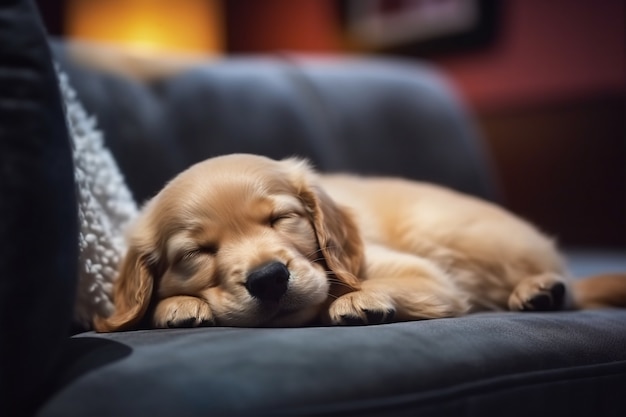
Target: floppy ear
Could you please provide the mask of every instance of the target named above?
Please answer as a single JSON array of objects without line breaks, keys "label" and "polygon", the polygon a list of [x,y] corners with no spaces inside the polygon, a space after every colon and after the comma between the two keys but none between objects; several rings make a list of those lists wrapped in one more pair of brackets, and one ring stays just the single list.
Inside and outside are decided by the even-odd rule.
[{"label": "floppy ear", "polygon": [[361,270],[364,256],[362,239],[350,212],[346,209],[338,206],[332,199],[320,186],[316,185],[313,172],[305,161],[294,159],[289,159],[284,162],[290,163],[296,174],[294,181],[298,188],[299,196],[306,205],[314,227],[320,249],[328,267],[339,280],[354,290],[360,289],[360,281],[358,277]]},{"label": "floppy ear", "polygon": [[152,294],[154,277],[152,273],[153,268],[150,264],[151,260],[145,253],[140,252],[137,248],[131,247],[122,262],[119,274],[115,282],[113,300],[115,309],[112,315],[107,318],[99,317],[94,318],[94,328],[99,332],[107,332],[131,329],[138,324],[145,314],[149,306]]},{"label": "floppy ear", "polygon": [[309,190],[304,192],[302,196],[311,209],[311,214],[319,245],[327,265],[337,278],[345,284],[355,290],[360,289],[360,281],[358,277],[363,261],[363,244],[356,224],[346,209],[337,206],[327,194],[320,187],[312,186]]}]

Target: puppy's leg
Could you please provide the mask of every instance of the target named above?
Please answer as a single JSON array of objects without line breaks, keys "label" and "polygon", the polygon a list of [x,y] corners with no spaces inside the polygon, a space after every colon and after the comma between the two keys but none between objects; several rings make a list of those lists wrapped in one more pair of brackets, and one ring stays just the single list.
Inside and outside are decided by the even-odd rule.
[{"label": "puppy's leg", "polygon": [[362,289],[357,291],[346,294],[338,298],[330,305],[327,318],[330,324],[337,325],[380,324],[394,321],[397,307],[395,302],[388,292],[382,291],[374,291],[371,289]]},{"label": "puppy's leg", "polygon": [[210,326],[214,324],[214,318],[208,303],[201,299],[196,297],[186,296],[172,296],[159,301],[155,309],[153,317],[153,325],[158,328]]},{"label": "puppy's leg", "polygon": [[567,289],[566,280],[560,275],[553,273],[545,273],[522,279],[514,289],[509,298],[508,303],[509,309],[513,311],[545,311],[558,310],[564,307],[569,296]]},{"label": "puppy's leg", "polygon": [[374,246],[366,249],[367,262],[364,280],[360,290],[345,294],[333,301],[329,308],[328,314],[330,323],[335,325],[352,324],[374,324],[395,321],[404,321],[458,316],[466,313],[469,309],[467,298],[453,283],[444,271],[428,260],[380,246]]}]

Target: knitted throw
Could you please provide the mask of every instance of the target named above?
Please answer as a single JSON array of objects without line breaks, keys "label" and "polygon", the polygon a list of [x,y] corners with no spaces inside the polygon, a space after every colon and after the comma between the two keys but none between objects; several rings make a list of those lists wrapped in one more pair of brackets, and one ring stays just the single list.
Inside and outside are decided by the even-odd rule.
[{"label": "knitted throw", "polygon": [[113,310],[112,295],[113,282],[116,278],[118,265],[125,250],[124,227],[136,216],[138,209],[112,154],[105,145],[102,133],[98,130],[95,118],[89,116],[78,99],[65,74],[59,71],[60,87],[66,110],[67,121],[72,141],[78,209],[79,231],[79,276],[74,317],[76,324],[90,329],[94,315],[109,316]]}]

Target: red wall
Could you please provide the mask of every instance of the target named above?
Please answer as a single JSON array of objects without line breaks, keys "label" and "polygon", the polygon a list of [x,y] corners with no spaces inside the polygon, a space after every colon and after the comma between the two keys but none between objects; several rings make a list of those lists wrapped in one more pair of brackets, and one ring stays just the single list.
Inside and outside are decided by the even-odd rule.
[{"label": "red wall", "polygon": [[335,0],[223,0],[226,10],[226,25],[229,50],[236,53],[260,53],[270,51],[334,52],[338,52],[340,48],[340,41],[335,11]]},{"label": "red wall", "polygon": [[481,108],[486,108],[576,98],[591,94],[626,91],[626,33],[625,28],[626,14],[624,0],[507,0],[503,9],[501,32],[496,44],[486,50],[454,56],[444,57],[434,60],[446,69],[471,103]]},{"label": "red wall", "polygon": [[[565,99],[598,93],[626,90],[626,41],[624,0],[503,0],[500,32],[496,43],[485,49],[436,57],[432,59],[446,70],[470,103],[479,109]],[[333,0],[265,0],[261,1],[227,0],[229,49],[236,53],[278,51],[325,52],[342,52],[343,39],[336,11],[337,2]]]}]

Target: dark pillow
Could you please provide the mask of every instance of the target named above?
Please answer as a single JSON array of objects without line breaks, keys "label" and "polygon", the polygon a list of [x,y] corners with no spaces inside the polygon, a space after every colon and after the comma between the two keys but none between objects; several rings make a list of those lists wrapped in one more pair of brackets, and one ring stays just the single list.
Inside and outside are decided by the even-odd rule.
[{"label": "dark pillow", "polygon": [[51,377],[57,359],[69,332],[76,280],[77,240],[76,210],[71,149],[55,73],[46,41],[46,35],[35,7],[30,0],[0,0],[0,416],[30,415],[43,399],[47,379]]}]

